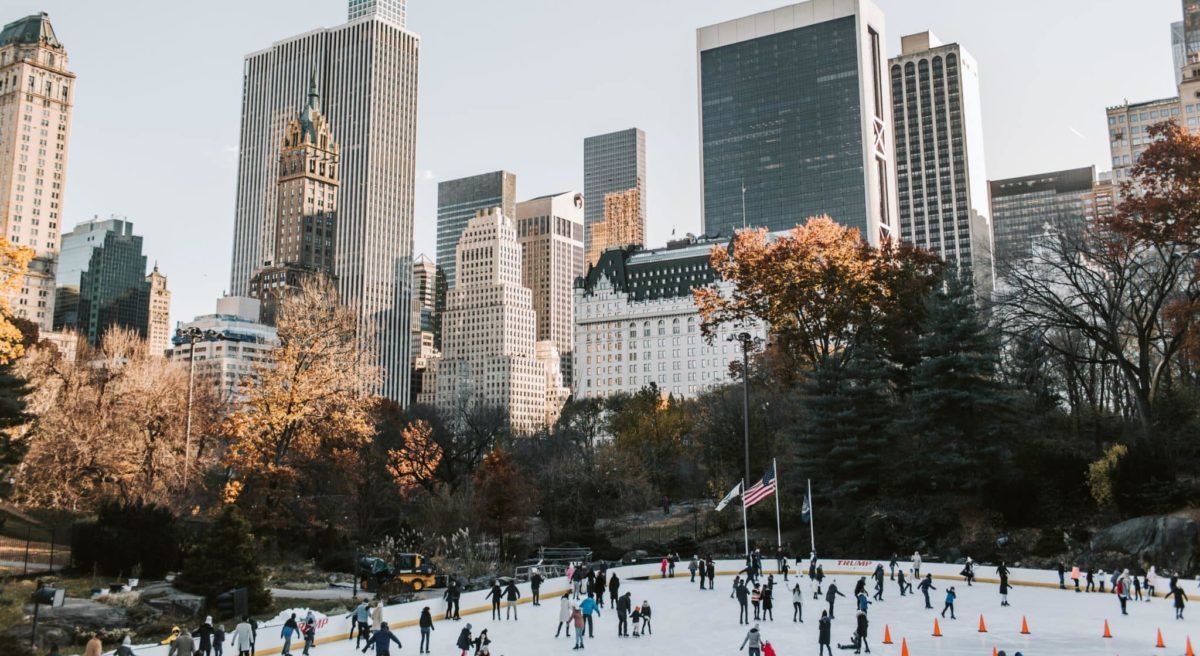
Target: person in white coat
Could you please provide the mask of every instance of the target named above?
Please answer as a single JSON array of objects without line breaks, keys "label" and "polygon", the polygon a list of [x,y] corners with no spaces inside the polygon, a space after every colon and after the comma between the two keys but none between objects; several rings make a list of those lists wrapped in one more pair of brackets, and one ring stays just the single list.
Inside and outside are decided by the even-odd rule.
[{"label": "person in white coat", "polygon": [[563,595],[560,600],[559,624],[555,637],[557,638],[565,625],[566,628],[566,637],[570,638],[570,631],[572,619],[572,610],[570,598],[570,593]]},{"label": "person in white coat", "polygon": [[913,579],[920,579],[920,573],[922,561],[919,551],[915,551],[912,556]]},{"label": "person in white coat", "polygon": [[793,608],[793,621],[803,623],[802,612],[804,593],[801,589],[799,582],[797,582],[792,590]]},{"label": "person in white coat", "polygon": [[244,617],[242,621],[236,625],[235,629],[232,635],[230,644],[237,650],[239,656],[250,656],[253,649],[253,639],[254,633],[249,621],[249,617]]},{"label": "person in white coat", "polygon": [[1146,575],[1147,591],[1146,602],[1149,602],[1155,595],[1155,591],[1158,578],[1155,566],[1151,566]]}]

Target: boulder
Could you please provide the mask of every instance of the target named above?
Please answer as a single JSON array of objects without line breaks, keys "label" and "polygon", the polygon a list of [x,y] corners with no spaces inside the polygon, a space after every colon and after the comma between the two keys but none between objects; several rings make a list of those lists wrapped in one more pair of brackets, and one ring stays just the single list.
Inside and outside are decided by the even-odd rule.
[{"label": "boulder", "polygon": [[1125,521],[1100,531],[1093,536],[1088,549],[1094,554],[1123,554],[1134,560],[1125,566],[1134,565],[1142,562],[1156,566],[1161,571],[1171,571],[1186,575],[1195,571],[1200,562],[1198,547],[1200,543],[1200,528],[1195,521],[1184,517],[1164,516],[1146,516]]},{"label": "boulder", "polygon": [[[42,606],[39,611],[39,620],[47,626],[74,627],[79,631],[92,632],[123,628],[128,625],[128,612],[125,608],[108,605],[97,601],[71,598],[67,598],[63,606],[56,608]],[[27,613],[32,614],[32,604],[27,609]]]},{"label": "boulder", "polygon": [[166,614],[187,617],[196,617],[204,605],[204,597],[176,591],[161,595],[145,601],[151,607]]}]

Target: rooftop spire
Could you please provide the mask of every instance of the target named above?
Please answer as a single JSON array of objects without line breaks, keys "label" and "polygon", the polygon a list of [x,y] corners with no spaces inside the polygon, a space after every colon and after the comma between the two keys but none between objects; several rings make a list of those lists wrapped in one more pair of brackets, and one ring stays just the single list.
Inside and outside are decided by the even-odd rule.
[{"label": "rooftop spire", "polygon": [[317,86],[315,67],[310,76],[310,82],[307,102],[301,112],[300,118],[300,122],[302,130],[302,138],[309,138],[316,139],[316,133],[314,125],[314,115],[320,112],[320,103],[319,94]]}]

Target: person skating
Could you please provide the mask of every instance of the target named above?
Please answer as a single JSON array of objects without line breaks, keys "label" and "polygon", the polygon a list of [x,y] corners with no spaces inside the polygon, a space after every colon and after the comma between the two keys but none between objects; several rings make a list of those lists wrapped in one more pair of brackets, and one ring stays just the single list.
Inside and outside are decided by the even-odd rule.
[{"label": "person skating", "polygon": [[761,591],[762,619],[765,620],[769,620],[773,622],[773,585],[769,584]]},{"label": "person skating", "polygon": [[1147,596],[1146,601],[1149,602],[1155,595],[1158,577],[1155,566],[1151,565],[1148,570],[1146,576],[1146,582]]},{"label": "person skating", "polygon": [[968,555],[963,569],[960,573],[963,577],[969,587],[971,586],[975,577],[974,574],[974,564],[971,558]]},{"label": "person skating", "polygon": [[898,555],[894,552],[891,557],[889,564],[889,580],[895,580],[895,575],[898,564]]},{"label": "person skating", "polygon": [[360,648],[361,642],[369,639],[370,609],[367,601],[364,598],[346,617],[351,618],[352,622],[349,640],[357,637],[355,648]]},{"label": "person skating", "polygon": [[132,640],[129,634],[125,635],[121,645],[117,649],[112,656],[135,656],[132,646]]},{"label": "person skating", "polygon": [[488,635],[488,629],[483,629],[472,643],[475,648],[474,656],[490,656],[490,647],[491,641]]},{"label": "person skating", "polygon": [[1095,589],[1095,572],[1093,568],[1089,566],[1086,572],[1086,583],[1085,592],[1093,592]]},{"label": "person skating", "polygon": [[1142,590],[1142,586],[1138,576],[1134,574],[1131,579],[1133,590],[1133,601],[1142,601],[1143,597]]},{"label": "person skating", "polygon": [[817,583],[817,594],[819,595],[823,594],[822,589],[823,581],[825,577],[825,574],[823,570],[823,565],[818,564],[816,570],[816,574],[815,579]]},{"label": "person skating", "polygon": [[290,648],[292,638],[299,635],[299,629],[295,613],[292,613],[288,620],[286,620],[281,630],[281,638],[283,639],[282,656],[291,656]]},{"label": "person skating", "polygon": [[929,591],[938,589],[933,585],[932,574],[926,574],[926,577],[918,584],[918,588],[923,594],[926,609],[934,609],[931,604]]},{"label": "person skating", "polygon": [[864,593],[866,589],[866,577],[860,577],[858,581],[856,581],[855,587],[852,593],[854,597],[858,597],[859,595]]},{"label": "person skating", "polygon": [[1169,594],[1173,599],[1173,603],[1175,611],[1175,620],[1184,620],[1183,613],[1187,601],[1189,600],[1182,587],[1176,586]]},{"label": "person skating", "polygon": [[452,579],[444,595],[447,602],[447,606],[445,619],[461,620],[460,613],[460,606],[461,590],[457,580]]},{"label": "person skating", "polygon": [[660,567],[660,578],[667,578],[667,573],[669,560],[666,556],[661,560]]},{"label": "person skating", "polygon": [[530,602],[534,606],[540,606],[540,589],[544,579],[537,568],[533,568],[530,579],[532,601]]},{"label": "person skating", "polygon": [[761,619],[760,614],[761,597],[762,593],[760,586],[755,584],[751,593],[751,605],[753,606],[754,614],[754,618],[757,622]]},{"label": "person skating", "polygon": [[750,629],[738,650],[747,649],[748,656],[761,656],[762,638],[757,624]]},{"label": "person skating", "polygon": [[867,611],[871,602],[869,601],[867,596],[865,592],[859,594],[856,598],[856,610]]},{"label": "person skating", "polygon": [[710,591],[714,589],[716,570],[715,563],[711,556],[707,560],[708,588]]},{"label": "person skating", "polygon": [[780,559],[780,570],[782,573],[784,582],[789,582],[789,575],[790,569],[788,560],[785,556]]},{"label": "person skating", "polygon": [[867,640],[868,624],[867,613],[863,609],[856,612],[856,629],[859,646],[854,653],[858,654],[861,650],[865,648],[866,653],[870,653],[870,649]]},{"label": "person skating", "polygon": [[485,597],[485,600],[490,599],[492,612],[491,620],[500,620],[501,600],[503,596],[503,592],[499,584],[499,580],[494,580],[488,593]]},{"label": "person skating", "polygon": [[371,602],[371,627],[372,631],[378,630],[382,626],[383,620],[383,603],[379,600],[375,600]]},{"label": "person skating", "polygon": [[220,624],[214,629],[213,640],[214,656],[223,656],[223,649],[226,633],[224,624]]},{"label": "person skating", "polygon": [[845,595],[838,590],[836,583],[837,582],[831,581],[826,593],[826,600],[829,606],[829,616],[831,620],[835,618],[834,608],[836,599],[837,596],[845,597]]},{"label": "person skating", "polygon": [[203,622],[192,635],[200,641],[197,648],[198,652],[204,656],[210,656],[213,648],[213,639],[215,632],[212,622],[212,616],[207,616],[204,622]]},{"label": "person skating", "polygon": [[608,587],[611,603],[615,605],[619,598],[620,580],[615,572],[614,572],[610,578],[608,583]]},{"label": "person skating", "polygon": [[831,636],[831,620],[826,611],[822,611],[822,615],[818,624],[818,632],[819,656],[823,656],[828,651],[828,656],[832,656],[832,650],[830,646]]},{"label": "person skating", "polygon": [[680,557],[675,553],[671,553],[669,556],[668,567],[668,574],[670,578],[674,578],[675,574],[675,570]]},{"label": "person skating", "polygon": [[505,619],[508,620],[510,612],[514,621],[518,620],[517,613],[517,607],[520,596],[519,590],[515,581],[510,581],[503,592],[507,603],[505,610]]},{"label": "person skating", "polygon": [[884,572],[882,564],[877,566],[875,574],[875,593],[873,597],[875,601],[883,601],[884,577]]},{"label": "person skating", "polygon": [[920,573],[922,561],[919,551],[915,551],[912,556],[913,572],[913,578],[918,579],[922,578]]},{"label": "person skating", "polygon": [[594,586],[595,597],[598,607],[603,608],[605,607],[604,598],[605,600],[606,586],[607,580],[605,572],[601,571],[596,578]]},{"label": "person skating", "polygon": [[1057,564],[1057,572],[1059,580],[1059,589],[1066,589],[1065,584],[1065,572],[1066,572],[1064,563],[1060,560]]},{"label": "person skating", "polygon": [[1006,607],[1010,605],[1008,601],[1008,594],[1010,587],[1007,577],[1001,579],[999,586],[999,591],[1001,599],[1001,606]]},{"label": "person skating", "polygon": [[473,644],[473,640],[471,634],[472,625],[468,622],[461,631],[456,641],[456,647],[460,649],[460,656],[467,656],[467,653],[471,648]]},{"label": "person skating", "polygon": [[631,599],[631,593],[627,592],[615,602],[618,618],[618,637],[626,637],[629,635],[628,626],[628,622],[632,604]]},{"label": "person skating", "polygon": [[594,638],[593,621],[593,614],[600,617],[600,612],[594,599],[590,595],[580,603],[580,609],[584,616],[585,624],[587,628],[588,638]]},{"label": "person skating", "polygon": [[951,619],[956,619],[955,614],[954,604],[956,597],[956,593],[955,589],[952,585],[946,592],[945,605],[941,613],[942,618],[945,618],[946,611],[949,611],[951,615]]},{"label": "person skating", "polygon": [[697,558],[694,554],[689,563],[688,568],[690,575],[690,582],[693,583],[695,582],[696,575],[698,568]]},{"label": "person skating", "polygon": [[642,619],[642,630],[643,636],[652,634],[651,625],[651,608],[648,602],[644,600],[641,607]]},{"label": "person skating", "polygon": [[635,606],[630,617],[633,627],[633,637],[640,637],[640,625],[642,618],[641,606]]},{"label": "person skating", "polygon": [[572,607],[572,622],[576,630],[576,642],[573,649],[584,649],[584,630],[585,622],[583,614],[579,606],[576,605]]},{"label": "person skating", "polygon": [[236,625],[232,635],[230,645],[238,652],[238,656],[250,656],[253,648],[253,633],[250,622],[249,616],[245,616],[243,621]]},{"label": "person skating", "polygon": [[[398,650],[402,648],[402,644],[392,631],[391,631],[387,622],[381,622],[380,628],[371,634],[362,650],[363,653],[367,653],[371,646],[375,646],[375,656],[390,656],[390,644],[394,642]],[[469,633],[470,624],[467,624],[463,631]],[[462,655],[465,656],[465,647]]]},{"label": "person skating", "polygon": [[[195,650],[195,643],[190,631],[183,629],[171,644],[167,656],[190,656],[194,654]],[[85,656],[86,656],[94,651],[98,656],[100,649],[93,648],[93,644],[101,644],[98,638],[93,637],[89,642],[85,649]]]},{"label": "person skating", "polygon": [[1081,593],[1080,583],[1081,575],[1080,570],[1078,566],[1073,566],[1071,573],[1071,578],[1074,584],[1074,591],[1077,593]]},{"label": "person skating", "polygon": [[565,626],[566,630],[566,637],[570,637],[570,633],[572,621],[572,606],[569,593],[564,593],[560,600],[559,624],[555,636],[557,639]]},{"label": "person skating", "polygon": [[420,640],[419,653],[430,654],[430,643],[431,633],[435,628],[431,614],[430,609],[427,605],[422,610],[419,620]]},{"label": "person skating", "polygon": [[799,583],[797,583],[792,590],[793,608],[793,622],[803,623],[803,613],[802,611],[804,595],[802,591]]},{"label": "person skating", "polygon": [[907,588],[911,588],[911,584],[908,583],[906,579],[904,570],[902,568],[898,573],[896,580],[899,588],[899,593],[901,597],[906,596]]},{"label": "person skating", "polygon": [[734,593],[739,604],[739,624],[749,624],[748,609],[748,605],[750,593],[744,581],[737,584]]},{"label": "person skating", "polygon": [[309,656],[311,650],[315,644],[315,637],[316,627],[310,611],[309,617],[306,620],[302,628],[302,635],[304,642],[303,656]]}]

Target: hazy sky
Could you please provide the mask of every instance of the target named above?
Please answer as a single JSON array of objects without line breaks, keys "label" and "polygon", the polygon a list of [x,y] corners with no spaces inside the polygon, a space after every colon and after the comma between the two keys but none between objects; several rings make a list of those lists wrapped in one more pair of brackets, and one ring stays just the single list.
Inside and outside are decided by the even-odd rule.
[{"label": "hazy sky", "polygon": [[[409,0],[408,28],[422,36],[415,252],[434,253],[437,181],[503,168],[516,172],[519,198],[582,187],[582,140],[590,135],[637,125],[647,131],[649,243],[662,244],[672,232],[700,231],[695,28],[787,4],[780,0]],[[229,285],[243,55],[295,34],[345,21],[346,0],[3,0],[0,22],[47,10],[78,78],[65,201],[65,227],[96,215],[126,215],[144,237],[149,260],[158,260],[173,292],[172,321],[212,312],[213,302]],[[1169,24],[1181,17],[1180,0],[1007,0],[1003,2],[928,0],[877,0],[887,14],[888,56],[898,54],[900,35],[931,29],[945,42],[960,42],[975,56],[980,68],[988,177],[993,179],[1094,164],[1109,169],[1105,106],[1174,95]]]}]

